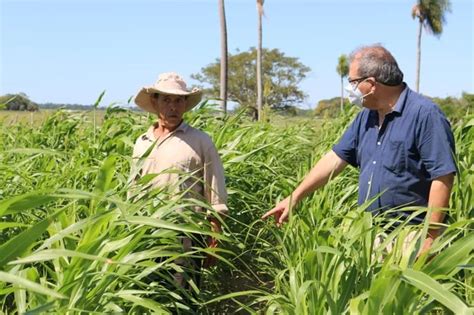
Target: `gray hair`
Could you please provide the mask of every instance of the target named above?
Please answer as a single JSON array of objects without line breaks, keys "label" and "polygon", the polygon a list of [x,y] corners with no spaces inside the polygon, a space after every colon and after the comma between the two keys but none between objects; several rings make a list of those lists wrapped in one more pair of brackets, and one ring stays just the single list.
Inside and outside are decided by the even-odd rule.
[{"label": "gray hair", "polygon": [[380,44],[373,44],[375,45],[365,46],[358,48],[351,53],[349,57],[349,62],[351,63],[356,60],[358,61],[358,75],[361,77],[374,77],[376,81],[389,86],[395,86],[401,84],[403,81],[403,73],[400,69],[395,59],[389,51]]}]

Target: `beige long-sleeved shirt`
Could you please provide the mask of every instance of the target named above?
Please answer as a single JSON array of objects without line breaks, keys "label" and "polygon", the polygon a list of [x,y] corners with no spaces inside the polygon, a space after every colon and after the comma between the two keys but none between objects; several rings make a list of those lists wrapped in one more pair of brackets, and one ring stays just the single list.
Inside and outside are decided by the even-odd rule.
[{"label": "beige long-sleeved shirt", "polygon": [[[139,137],[136,141],[133,152],[132,175],[133,179],[149,174],[158,174],[151,182],[151,188],[165,186],[169,187],[176,193],[187,191],[190,197],[202,197],[210,203],[216,212],[224,213],[228,210],[226,205],[227,199],[223,166],[213,142],[207,134],[182,122],[178,128],[164,138],[157,140],[154,134],[156,124],[151,126],[148,131]],[[147,157],[142,157],[154,143],[155,145]]]}]

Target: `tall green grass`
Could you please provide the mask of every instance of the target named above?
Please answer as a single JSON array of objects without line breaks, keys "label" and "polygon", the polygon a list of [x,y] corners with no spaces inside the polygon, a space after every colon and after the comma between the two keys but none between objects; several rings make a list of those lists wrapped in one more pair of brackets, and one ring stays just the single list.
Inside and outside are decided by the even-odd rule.
[{"label": "tall green grass", "polygon": [[[192,211],[195,205],[208,207],[198,200],[170,198],[164,190],[156,189],[127,200],[129,166],[133,142],[151,123],[150,117],[110,107],[100,124],[87,114],[57,111],[37,127],[24,124],[2,125],[0,132],[0,309],[7,313],[101,313],[108,312],[131,313],[224,313],[311,314],[332,313],[374,314],[436,312],[468,313],[473,306],[472,252],[474,244],[472,230],[474,117],[468,117],[454,126],[460,172],[453,193],[448,230],[435,244],[432,251],[436,256],[431,260],[404,255],[397,244],[393,253],[381,261],[382,251],[372,249],[373,238],[385,228],[356,204],[357,172],[351,168],[298,207],[287,225],[280,229],[258,218],[278,200],[288,195],[320,156],[329,150],[353,117],[354,112],[347,113],[336,120],[273,125],[269,123],[251,123],[242,115],[221,117],[207,107],[186,116],[190,124],[208,132],[216,144],[224,164],[229,195],[230,216],[225,220],[224,233],[219,236],[212,234],[204,216]],[[174,283],[172,274],[184,268],[175,262],[182,257],[201,257],[207,254],[217,255],[220,261],[216,267],[204,271],[201,287],[188,278],[191,290],[184,290]],[[177,238],[183,235],[195,236],[199,234],[218,236],[221,246],[213,251],[196,247],[184,253]],[[390,238],[399,238],[415,227],[402,227],[387,232]],[[151,177],[142,179],[144,186]]]}]

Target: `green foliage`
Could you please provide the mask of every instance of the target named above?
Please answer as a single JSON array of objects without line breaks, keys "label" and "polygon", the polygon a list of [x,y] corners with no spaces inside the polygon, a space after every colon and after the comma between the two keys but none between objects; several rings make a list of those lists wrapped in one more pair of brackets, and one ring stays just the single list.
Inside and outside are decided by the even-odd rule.
[{"label": "green foliage", "polygon": [[[306,76],[310,68],[301,63],[297,58],[287,56],[282,52],[277,49],[264,49],[262,53],[263,98],[263,105],[268,106],[273,109],[284,109],[300,104],[304,99],[306,94],[297,86]],[[237,102],[244,107],[256,107],[257,98],[256,91],[256,49],[252,47],[249,51],[233,54],[229,54],[228,61],[228,91],[229,99]],[[208,96],[212,98],[218,98],[219,94],[220,62],[218,58],[216,61],[201,69],[201,73],[194,74],[190,77],[200,82],[211,86],[204,90]]]},{"label": "green foliage", "polygon": [[[448,118],[451,123],[455,123],[464,118],[465,118],[466,114],[470,114],[474,113],[474,94],[471,94],[464,92],[460,98],[452,97],[441,98],[435,97],[431,99],[438,105]],[[337,118],[340,114],[340,97],[334,97],[334,98],[322,100],[319,102],[314,110],[314,115],[324,118]],[[345,111],[349,110],[352,105],[345,99],[344,106]]]},{"label": "green foliage", "polygon": [[[177,236],[185,234],[195,237],[200,233],[216,236],[223,241],[225,237],[212,234],[202,215],[189,210],[196,205],[207,208],[198,200],[174,200],[163,191],[151,191],[135,197],[133,203],[126,199],[129,162],[133,142],[149,122],[142,117],[120,109],[108,108],[95,139],[91,121],[82,113],[68,113],[60,110],[47,119],[39,128],[27,125],[17,125],[1,128],[0,179],[0,215],[2,219],[0,239],[0,309],[9,313],[30,311],[63,313],[74,312],[127,312],[131,313],[185,311],[198,302],[190,292],[176,286],[172,276],[179,268],[175,261],[180,258],[203,256],[204,250],[196,247],[192,252],[183,252]],[[218,249],[213,254],[220,258],[222,251]]]},{"label": "green foliage", "polygon": [[12,110],[19,111],[37,111],[39,108],[37,104],[30,100],[27,95],[23,93],[17,94],[8,94],[0,97],[0,109]]},{"label": "green foliage", "polygon": [[474,113],[474,94],[471,94],[464,92],[459,99],[454,97],[440,98],[433,98],[434,102],[439,105],[443,112],[444,112],[451,122],[456,122],[465,117],[467,113]]},{"label": "green foliage", "polygon": [[338,63],[336,69],[336,70],[340,77],[343,77],[341,78],[347,77],[347,76],[349,72],[349,66],[348,59],[346,55],[342,54],[338,59]]},{"label": "green foliage", "polygon": [[[340,97],[335,97],[333,98],[319,101],[314,111],[314,115],[324,118],[335,118],[341,115],[340,106]],[[346,111],[350,109],[352,105],[346,100],[344,100],[344,110]]]},{"label": "green foliage", "polygon": [[351,106],[336,119],[327,119],[319,126],[300,120],[286,126],[251,122],[242,114],[221,117],[209,106],[186,114],[188,123],[209,133],[214,141],[224,164],[229,195],[230,216],[226,219],[218,250],[212,251],[220,260],[217,266],[203,273],[202,287],[189,291],[175,286],[171,276],[179,267],[176,259],[201,256],[211,251],[196,246],[191,252],[184,252],[177,240],[178,235],[213,235],[203,216],[190,210],[196,205],[209,207],[198,200],[173,199],[160,189],[127,199],[130,156],[134,140],[152,123],[146,116],[110,107],[94,133],[91,117],[83,113],[56,112],[39,126],[19,124],[0,127],[0,265],[0,311],[7,313],[154,313],[185,313],[220,314],[241,312],[275,314],[411,314],[435,312],[464,313],[473,303],[473,266],[474,142],[474,116],[466,114],[453,124],[459,169],[449,212],[449,227],[431,248],[435,257],[429,261],[424,257],[418,260],[402,251],[398,242],[393,253],[381,261],[382,250],[372,248],[374,236],[384,230],[390,238],[402,238],[411,230],[422,230],[426,227],[404,227],[391,231],[357,205],[357,170],[350,168],[295,209],[288,224],[277,230],[272,222],[261,222],[260,216],[291,191],[320,157],[336,142],[358,110]]},{"label": "green foliage", "polygon": [[413,19],[417,18],[423,25],[426,31],[437,36],[440,36],[443,30],[443,26],[446,22],[445,14],[451,11],[451,4],[449,0],[417,0],[416,4],[412,10],[412,17]]}]

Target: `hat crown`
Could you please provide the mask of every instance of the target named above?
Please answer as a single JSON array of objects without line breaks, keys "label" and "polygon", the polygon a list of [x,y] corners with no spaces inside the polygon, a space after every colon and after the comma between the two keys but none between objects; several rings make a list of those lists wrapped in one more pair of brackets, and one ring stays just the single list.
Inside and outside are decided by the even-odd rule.
[{"label": "hat crown", "polygon": [[135,98],[135,103],[144,110],[152,113],[156,113],[155,105],[152,102],[151,94],[175,95],[186,96],[186,111],[190,110],[198,104],[202,98],[202,91],[198,88],[194,87],[191,91],[187,90],[187,85],[181,76],[174,72],[170,72],[166,73],[163,73],[159,76],[157,81],[152,85],[141,88]]},{"label": "hat crown", "polygon": [[157,87],[166,88],[170,89],[169,88],[181,90],[186,91],[187,87],[185,82],[181,76],[174,72],[169,72],[167,73],[160,74],[156,84]]}]

